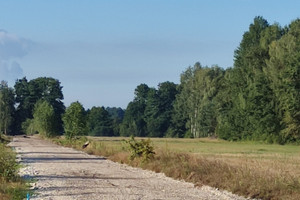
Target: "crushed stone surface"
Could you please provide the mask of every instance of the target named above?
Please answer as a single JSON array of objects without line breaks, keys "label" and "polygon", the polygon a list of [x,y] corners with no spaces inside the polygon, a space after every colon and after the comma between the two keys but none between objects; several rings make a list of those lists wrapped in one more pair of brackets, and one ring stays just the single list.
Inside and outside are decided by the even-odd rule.
[{"label": "crushed stone surface", "polygon": [[16,136],[10,144],[18,154],[17,158],[21,163],[25,167],[20,169],[21,176],[35,180],[32,184],[32,188],[35,194],[29,199],[50,200],[68,200],[81,199],[96,200],[100,199],[117,200],[136,200],[140,199],[147,200],[158,200],[160,199],[179,200],[185,199],[190,200],[244,200],[246,198],[235,195],[229,192],[220,190],[206,186],[196,187],[191,183],[175,180],[167,177],[163,174],[140,169],[117,163],[107,160],[103,157],[89,155],[83,152],[57,145],[34,136],[26,137]]}]

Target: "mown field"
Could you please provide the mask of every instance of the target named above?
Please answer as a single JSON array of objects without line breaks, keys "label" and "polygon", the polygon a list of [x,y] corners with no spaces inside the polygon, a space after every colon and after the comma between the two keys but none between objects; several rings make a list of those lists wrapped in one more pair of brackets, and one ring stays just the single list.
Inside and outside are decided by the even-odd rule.
[{"label": "mown field", "polygon": [[[88,137],[90,144],[85,150],[87,153],[105,156],[112,160],[122,163],[126,163],[130,165],[140,167],[158,172],[162,172],[171,177],[178,179],[183,179],[195,183],[196,186],[207,185],[221,189],[225,189],[237,194],[248,197],[264,199],[300,199],[300,147],[295,145],[284,145],[266,144],[254,142],[230,142],[214,139],[182,139],[160,138],[151,138],[156,153],[153,159],[147,162],[142,162],[138,159],[131,161],[129,158],[128,145],[123,141],[129,138],[111,137]],[[71,144],[65,140],[60,139],[60,143],[69,146],[76,147],[80,149],[84,139],[75,141]],[[135,139],[140,140],[140,138]]]}]

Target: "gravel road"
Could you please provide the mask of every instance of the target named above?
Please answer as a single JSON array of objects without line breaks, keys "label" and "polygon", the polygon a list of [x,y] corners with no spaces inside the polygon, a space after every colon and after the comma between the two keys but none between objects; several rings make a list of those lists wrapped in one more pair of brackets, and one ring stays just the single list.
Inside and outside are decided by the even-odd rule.
[{"label": "gravel road", "polygon": [[133,199],[167,199],[174,200],[178,199],[199,200],[203,199],[216,200],[228,199],[239,200],[244,200],[245,198],[237,196],[225,191],[220,191],[207,186],[196,188],[193,184],[175,180],[167,177],[163,174],[130,167],[126,165],[112,162],[102,157],[94,156],[69,148],[62,147],[54,144],[48,141],[42,140],[35,136],[26,138],[17,135],[10,144],[15,149],[18,154],[18,160],[24,164],[24,168],[20,169],[20,174],[25,177],[33,178],[38,181],[32,185],[35,191],[35,195],[30,199],[57,200],[72,200],[76,199],[85,200],[108,199],[122,199],[126,200]]}]

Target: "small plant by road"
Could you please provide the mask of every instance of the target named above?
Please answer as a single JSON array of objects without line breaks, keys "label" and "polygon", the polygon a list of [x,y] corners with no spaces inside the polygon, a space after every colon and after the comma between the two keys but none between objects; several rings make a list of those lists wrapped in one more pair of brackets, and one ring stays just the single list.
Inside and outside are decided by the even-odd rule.
[{"label": "small plant by road", "polygon": [[131,138],[125,141],[129,146],[130,156],[130,160],[134,160],[136,158],[142,158],[142,162],[145,162],[153,158],[155,153],[153,145],[150,139],[145,140],[143,139],[139,141],[135,140],[135,139],[132,135]]}]

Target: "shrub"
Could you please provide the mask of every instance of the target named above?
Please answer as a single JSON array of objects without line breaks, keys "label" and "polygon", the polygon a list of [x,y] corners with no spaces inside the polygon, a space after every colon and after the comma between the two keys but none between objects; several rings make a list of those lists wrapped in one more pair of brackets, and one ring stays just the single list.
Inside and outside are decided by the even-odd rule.
[{"label": "shrub", "polygon": [[[24,199],[29,188],[27,186],[25,181],[21,179],[20,178],[18,174],[17,174],[19,166],[16,162],[15,157],[16,159],[15,153],[14,153],[7,147],[2,143],[0,143],[0,199],[7,200],[13,199],[18,200]],[[4,143],[7,143],[6,138],[3,139]]]},{"label": "shrub", "polygon": [[147,161],[153,158],[155,154],[153,145],[150,139],[137,141],[135,139],[132,135],[131,138],[125,141],[129,146],[130,156],[130,160],[134,160],[136,158],[141,157],[143,162]]},{"label": "shrub", "polygon": [[16,162],[15,161],[15,153],[14,155],[11,151],[10,153],[7,147],[6,147],[2,144],[0,144],[0,177],[1,177],[7,181],[12,180],[14,180],[16,176],[18,170],[18,166]]}]

